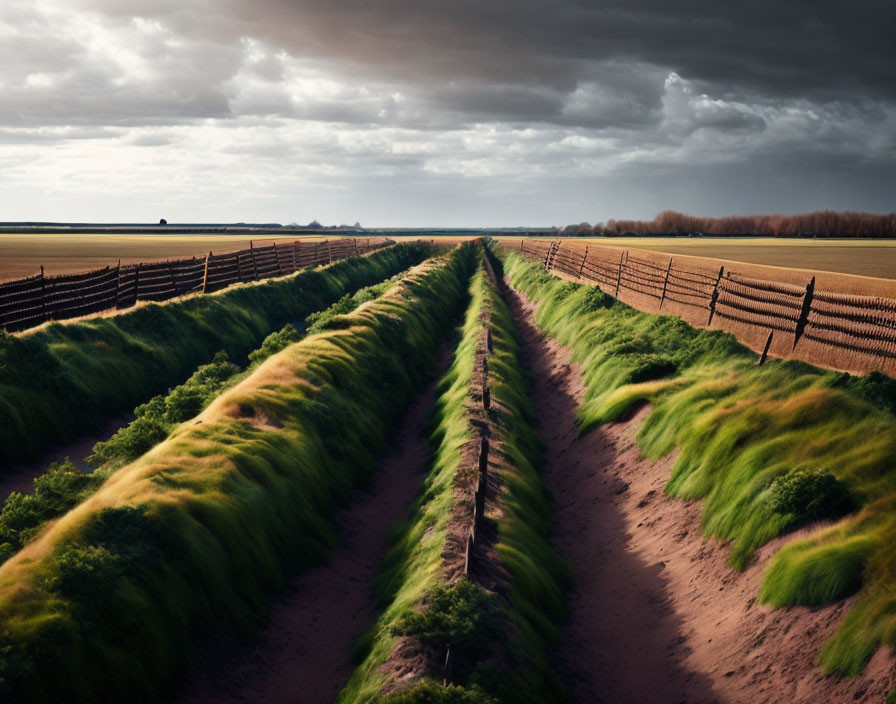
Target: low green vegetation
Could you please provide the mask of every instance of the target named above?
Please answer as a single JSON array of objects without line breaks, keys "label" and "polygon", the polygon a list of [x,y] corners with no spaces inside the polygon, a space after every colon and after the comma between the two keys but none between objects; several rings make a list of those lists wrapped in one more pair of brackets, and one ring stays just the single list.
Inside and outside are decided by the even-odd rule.
[{"label": "low green vegetation", "polygon": [[[47,522],[59,517],[91,495],[116,470],[134,460],[168,437],[177,425],[197,415],[225,389],[238,383],[269,357],[304,337],[296,327],[288,323],[282,329],[267,336],[259,348],[247,355],[250,363],[245,372],[229,361],[225,352],[218,353],[210,364],[200,366],[184,383],[136,407],[134,420],[114,433],[108,440],[97,443],[87,460],[88,474],[68,460],[51,464],[47,472],[35,478],[33,491],[29,493],[12,492],[0,508],[0,563],[6,560],[36,535]],[[309,333],[321,331],[330,320],[382,294],[403,275],[399,274],[385,281],[345,296],[324,310],[309,315],[305,321]]]},{"label": "low green vegetation", "polygon": [[382,280],[423,260],[433,249],[424,243],[409,243],[383,249],[365,257],[353,257],[324,268],[305,271],[289,277],[236,287],[213,295],[192,297],[181,301],[144,305],[128,313],[67,323],[57,323],[31,333],[13,335],[0,331],[0,467],[35,457],[49,444],[60,444],[184,380],[200,364],[208,363],[217,352],[223,349],[231,360],[241,361],[268,334],[330,304],[346,294]]},{"label": "low green vegetation", "polygon": [[826,671],[857,674],[880,645],[896,643],[896,553],[891,548],[896,538],[896,418],[893,414],[896,383],[879,374],[858,378],[797,363],[771,360],[759,368],[756,356],[725,332],[694,329],[676,318],[639,312],[589,287],[560,280],[513,252],[502,254],[513,285],[538,304],[537,321],[550,335],[571,348],[582,368],[587,391],[579,413],[583,432],[600,423],[622,419],[643,403],[652,406],[636,436],[644,453],[653,459],[680,450],[665,491],[673,497],[702,500],[702,521],[705,533],[731,543],[730,565],[743,570],[759,547],[794,528],[811,524],[809,536],[789,542],[771,559],[760,594],[761,600],[776,606],[822,604],[858,594],[839,630],[820,653],[820,663]]},{"label": "low green vegetation", "polygon": [[[440,382],[440,393],[432,420],[433,465],[409,518],[396,529],[392,548],[376,584],[385,611],[360,646],[361,664],[339,697],[338,703],[385,702],[391,704],[448,703],[489,704],[524,701],[563,701],[563,694],[548,664],[548,650],[557,638],[557,625],[565,616],[566,569],[547,542],[551,529],[549,497],[536,470],[541,450],[527,396],[527,381],[520,365],[514,330],[508,311],[487,274],[482,270],[474,276],[470,289],[471,301],[452,366]],[[502,451],[493,455],[491,471],[499,477],[500,519],[485,517],[497,530],[494,550],[507,581],[500,595],[478,585],[475,576],[447,580],[444,558],[449,527],[459,507],[458,480],[470,469],[463,464],[463,449],[475,436],[470,409],[476,347],[483,338],[483,311],[490,320],[494,352],[489,357],[489,379],[492,397],[493,443],[499,443]],[[418,673],[418,680],[396,686],[382,668],[401,638],[410,638],[427,650],[434,672]],[[440,667],[447,646],[451,649],[452,673],[448,686],[442,684]]]},{"label": "low green vegetation", "polygon": [[335,542],[334,507],[346,501],[354,485],[373,469],[378,454],[387,448],[393,424],[415,392],[462,303],[473,258],[471,245],[419,265],[380,297],[339,318],[339,325],[289,346],[270,357],[241,382],[217,397],[199,417],[176,427],[168,439],[112,475],[95,493],[49,526],[0,568],[0,699],[21,702],[63,700],[156,701],[169,691],[198,632],[216,629],[252,632],[263,614],[269,592],[283,583],[285,572],[318,561]]}]

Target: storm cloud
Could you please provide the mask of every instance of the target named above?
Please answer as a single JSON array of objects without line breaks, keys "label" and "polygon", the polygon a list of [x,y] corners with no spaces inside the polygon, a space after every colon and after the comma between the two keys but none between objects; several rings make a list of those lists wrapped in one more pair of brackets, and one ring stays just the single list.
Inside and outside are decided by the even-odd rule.
[{"label": "storm cloud", "polygon": [[436,2],[288,0],[6,0],[0,17],[0,219],[154,219],[162,209],[170,220],[361,221],[372,224],[541,224],[651,216],[659,209],[675,208],[713,216],[735,212],[857,208],[892,211],[896,180],[896,6],[889,2],[662,2],[655,0]]}]

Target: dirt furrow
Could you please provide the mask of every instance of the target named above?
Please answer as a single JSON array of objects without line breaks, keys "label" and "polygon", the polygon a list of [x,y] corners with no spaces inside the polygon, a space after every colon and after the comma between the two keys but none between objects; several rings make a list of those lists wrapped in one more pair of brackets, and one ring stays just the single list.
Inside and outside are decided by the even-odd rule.
[{"label": "dirt furrow", "polygon": [[352,652],[360,637],[372,626],[377,614],[370,587],[387,549],[386,540],[390,528],[404,516],[423,482],[429,459],[429,444],[421,426],[435,400],[436,381],[451,363],[453,348],[444,346],[434,367],[433,380],[418,394],[395,432],[395,452],[384,460],[366,490],[360,490],[346,510],[339,516],[340,542],[327,564],[304,571],[289,582],[287,592],[272,605],[269,622],[251,645],[239,647],[230,642],[212,648],[200,655],[199,670],[176,700],[181,704],[244,702],[323,704],[332,702],[353,672]]},{"label": "dirt furrow", "polygon": [[797,537],[792,535],[766,545],[743,574],[726,566],[727,547],[717,540],[703,538],[699,503],[668,499],[663,491],[674,457],[653,461],[643,458],[633,438],[647,408],[625,422],[605,425],[579,438],[573,418],[584,391],[581,375],[567,348],[546,337],[534,323],[534,305],[510,287],[508,299],[523,341],[524,359],[534,375],[533,404],[546,446],[546,481],[555,496],[556,546],[573,570],[575,585],[570,597],[571,617],[557,654],[557,666],[578,702],[649,704],[663,702],[758,704],[837,702],[882,702],[889,690],[896,689],[896,659],[881,649],[860,676],[852,678],[825,677],[815,664],[818,651],[836,629],[848,604],[843,602],[816,609],[796,608],[775,610],[756,602],[765,566],[783,541]]},{"label": "dirt furrow", "polygon": [[534,323],[534,306],[510,287],[506,295],[522,340],[524,361],[534,376],[532,401],[545,445],[545,480],[555,497],[555,545],[573,569],[574,585],[570,598],[571,615],[557,653],[557,668],[578,702],[665,704],[684,701],[693,704],[716,701],[708,680],[685,667],[686,648],[681,637],[682,625],[666,599],[661,565],[647,563],[628,548],[631,539],[624,516],[613,503],[613,497],[623,494],[628,487],[612,474],[617,459],[615,445],[601,427],[580,438],[575,422],[575,413],[584,392],[580,371],[572,361],[569,350],[544,335]]}]

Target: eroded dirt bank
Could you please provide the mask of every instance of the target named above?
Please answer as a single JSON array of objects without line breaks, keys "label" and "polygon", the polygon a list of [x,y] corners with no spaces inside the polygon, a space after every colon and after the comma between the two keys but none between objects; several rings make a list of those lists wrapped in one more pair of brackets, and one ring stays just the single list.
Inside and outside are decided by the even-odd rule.
[{"label": "eroded dirt bank", "polygon": [[288,592],[272,605],[269,622],[251,646],[221,645],[200,656],[199,670],[176,700],[182,704],[225,704],[229,702],[245,702],[323,704],[332,702],[353,672],[352,652],[360,637],[372,626],[377,614],[371,593],[372,583],[385,552],[388,531],[405,514],[417,493],[428,469],[429,445],[421,427],[435,400],[435,383],[451,362],[453,349],[448,345],[441,350],[430,384],[418,395],[400,423],[395,436],[395,452],[384,460],[366,491],[359,491],[348,508],[339,516],[340,546],[333,552],[327,564],[306,571],[289,581]]},{"label": "eroded dirt bank", "polygon": [[826,678],[814,664],[819,648],[835,630],[847,604],[816,609],[800,608],[774,611],[756,601],[762,574],[778,544],[767,545],[743,574],[726,567],[727,549],[716,540],[702,538],[698,504],[668,499],[662,491],[673,459],[651,462],[641,457],[633,438],[646,410],[624,423],[609,424],[579,438],[573,419],[584,390],[580,370],[572,361],[569,350],[544,336],[534,324],[534,305],[510,288],[507,297],[522,339],[524,360],[535,378],[532,400],[546,447],[545,480],[555,496],[555,546],[572,567],[575,585],[570,597],[571,617],[557,652],[557,668],[578,702],[649,704],[723,702],[733,704],[855,702],[882,704],[888,691],[896,688],[896,662],[881,650],[858,679]]}]

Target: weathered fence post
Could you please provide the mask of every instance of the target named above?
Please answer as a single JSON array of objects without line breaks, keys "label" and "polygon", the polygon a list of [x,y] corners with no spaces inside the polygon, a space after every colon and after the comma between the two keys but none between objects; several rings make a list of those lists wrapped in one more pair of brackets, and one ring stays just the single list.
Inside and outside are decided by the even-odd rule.
[{"label": "weathered fence post", "polygon": [[617,270],[617,279],[615,291],[614,296],[618,298],[619,289],[621,284],[621,274],[624,264],[624,263],[627,258],[628,250],[624,250],[621,254]]},{"label": "weathered fence post", "polygon": [[475,535],[473,526],[472,526],[466,542],[464,569],[464,574],[469,576],[472,565],[473,555],[472,556],[475,540]]},{"label": "weathered fence post", "polygon": [[254,241],[250,240],[250,246],[249,250],[253,266],[254,276],[254,280],[258,281],[259,279],[258,275],[258,271],[256,259],[253,242]]},{"label": "weathered fence post", "polygon": [[173,268],[171,265],[170,260],[166,260],[169,275],[171,279],[172,286],[174,291],[174,296],[179,295],[179,289]]},{"label": "weathered fence post", "polygon": [[486,346],[489,353],[493,353],[493,340],[492,335],[491,328],[487,328],[486,333]]},{"label": "weathered fence post", "polygon": [[484,384],[483,389],[483,408],[487,415],[488,411],[489,413],[490,407],[490,390],[488,386]]},{"label": "weathered fence post", "polygon": [[331,244],[328,238],[325,242],[327,251],[328,263],[332,263],[333,261],[331,245]]},{"label": "weathered fence post", "polygon": [[795,330],[793,347],[795,348],[798,341],[803,334],[808,321],[808,316],[810,312],[814,294],[815,277],[813,276],[807,285],[803,300],[800,315]]},{"label": "weathered fence post", "polygon": [[480,442],[480,451],[478,461],[478,469],[481,477],[487,477],[488,469],[489,441],[487,437],[483,436]]},{"label": "weathered fence post", "polygon": [[[209,251],[206,257],[205,261],[203,277],[202,288],[202,293],[206,293],[208,288],[208,282],[209,262],[213,252]],[[238,262],[239,260],[239,254],[238,256]]]},{"label": "weathered fence post", "polygon": [[43,322],[48,321],[46,294],[46,282],[44,270],[44,266],[42,264],[40,268],[41,290],[41,307]]},{"label": "weathered fence post", "polygon": [[520,239],[520,243],[519,250],[521,253],[523,250],[523,243],[524,243],[523,239]]},{"label": "weathered fence post", "polygon": [[588,246],[586,245],[582,261],[578,274],[578,278],[582,279],[585,264],[586,264],[588,252]]},{"label": "weathered fence post", "polygon": [[661,298],[659,305],[661,309],[666,295],[668,282],[669,277],[673,260],[673,257],[670,257],[670,259],[665,276],[664,281]]},{"label": "weathered fence post", "polygon": [[277,248],[276,241],[274,241],[273,244],[275,259],[278,271],[278,275],[283,275],[283,271],[281,263],[280,256],[279,252]]},{"label": "weathered fence post", "polygon": [[242,258],[242,250],[238,250],[236,258],[237,262],[238,277],[241,284],[243,281]]},{"label": "weathered fence post", "polygon": [[724,266],[721,266],[711,296],[709,307],[710,311],[708,320],[707,327],[711,325],[715,312],[718,296],[719,284],[724,272]]},{"label": "weathered fence post", "polygon": [[139,287],[140,269],[141,261],[135,265],[134,286],[134,305],[138,304],[139,298]]},{"label": "weathered fence post", "polygon": [[118,308],[120,299],[121,277],[121,260],[119,259],[117,264],[116,281],[115,295],[114,300],[114,305],[116,309]]},{"label": "weathered fence post", "polygon": [[758,366],[762,366],[765,362],[772,342],[774,330],[771,330],[766,341],[763,351],[758,362]]},{"label": "weathered fence post", "polygon": [[553,250],[553,246],[554,244],[553,239],[550,244],[549,248],[545,256],[543,265],[546,272],[549,268],[549,262],[550,256]]}]

